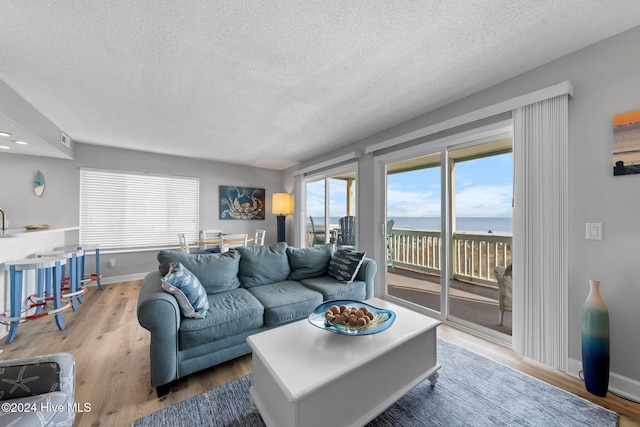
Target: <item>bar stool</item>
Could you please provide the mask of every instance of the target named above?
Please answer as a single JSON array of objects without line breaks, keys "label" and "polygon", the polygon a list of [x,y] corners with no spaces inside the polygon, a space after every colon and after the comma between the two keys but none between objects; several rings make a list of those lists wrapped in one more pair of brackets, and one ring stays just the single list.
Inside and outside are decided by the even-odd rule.
[{"label": "bar stool", "polygon": [[[6,341],[7,345],[14,340],[19,324],[30,320],[34,320],[49,315],[54,315],[57,326],[61,331],[65,327],[60,312],[70,307],[70,302],[62,306],[61,299],[61,266],[66,264],[67,260],[65,257],[49,257],[45,258],[32,258],[21,260],[5,262],[5,270],[9,270],[10,278],[10,317],[5,313],[0,314],[0,322],[11,327]],[[31,315],[22,315],[31,309],[47,305],[46,301],[39,302],[34,304],[22,305],[24,271],[36,270],[38,279],[38,290],[44,289],[46,278],[49,277],[52,285],[52,295],[51,300],[53,305],[52,309],[44,311]]]},{"label": "bar stool", "polygon": [[[69,277],[65,277],[65,266],[63,265],[61,269],[61,285],[66,285],[61,290],[66,292],[61,293],[61,298],[69,298],[74,312],[77,310],[76,301],[83,303],[81,296],[87,289],[82,286],[81,279],[82,273],[81,268],[80,259],[84,257],[84,251],[73,248],[69,250],[57,250],[46,252],[36,254],[36,257],[62,257],[66,258],[69,265]],[[41,289],[38,289],[38,296],[33,296],[37,302],[41,302],[44,297],[44,294]],[[51,296],[51,288],[47,282],[46,295]]]},{"label": "bar stool", "polygon": [[[97,282],[98,288],[102,290],[100,268],[100,249],[98,244],[86,244],[82,245],[74,245],[56,248],[56,250],[71,250],[76,249],[84,251],[84,255],[79,258],[81,276],[80,274],[82,284],[86,284],[93,281]],[[85,255],[89,255],[92,251],[95,255],[95,272],[85,276]]]}]

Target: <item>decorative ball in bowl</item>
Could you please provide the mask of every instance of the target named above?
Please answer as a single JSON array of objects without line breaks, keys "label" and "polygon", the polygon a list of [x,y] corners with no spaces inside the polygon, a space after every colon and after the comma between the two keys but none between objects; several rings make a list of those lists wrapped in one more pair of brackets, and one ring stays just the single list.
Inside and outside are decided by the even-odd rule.
[{"label": "decorative ball in bowl", "polygon": [[331,300],[323,303],[316,307],[313,312],[309,315],[308,319],[311,324],[321,329],[335,333],[354,336],[369,335],[379,333],[389,328],[395,320],[396,315],[393,311],[372,306],[372,305],[356,300]]}]

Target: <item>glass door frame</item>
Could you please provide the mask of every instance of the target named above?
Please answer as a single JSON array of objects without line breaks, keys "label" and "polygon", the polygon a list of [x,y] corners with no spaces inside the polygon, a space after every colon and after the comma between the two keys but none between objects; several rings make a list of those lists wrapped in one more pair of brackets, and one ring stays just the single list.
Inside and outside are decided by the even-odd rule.
[{"label": "glass door frame", "polygon": [[[300,224],[301,238],[298,247],[306,247],[306,231],[307,223],[306,218],[309,216],[307,212],[307,184],[310,182],[315,182],[324,180],[325,187],[324,192],[325,203],[324,208],[324,229],[328,231],[330,222],[330,185],[329,180],[335,176],[350,173],[355,173],[355,189],[354,187],[355,195],[352,200],[356,217],[355,225],[356,235],[356,248],[358,247],[359,239],[359,224],[357,213],[360,212],[359,207],[359,173],[358,162],[351,162],[318,172],[306,174],[300,178],[300,195],[301,205]],[[329,242],[330,238],[328,233],[325,232],[325,242]]]}]

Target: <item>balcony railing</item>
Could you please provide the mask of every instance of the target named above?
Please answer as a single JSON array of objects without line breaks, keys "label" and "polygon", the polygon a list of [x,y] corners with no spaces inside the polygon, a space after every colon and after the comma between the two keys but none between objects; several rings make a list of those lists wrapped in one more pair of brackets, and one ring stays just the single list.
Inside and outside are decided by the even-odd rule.
[{"label": "balcony railing", "polygon": [[[453,278],[469,282],[497,286],[493,266],[507,266],[511,261],[512,236],[503,234],[458,232],[453,235],[452,253],[453,257]],[[440,275],[442,266],[440,257],[441,237],[440,231],[395,228],[391,232],[390,241],[394,265],[435,275]]]},{"label": "balcony railing", "polygon": [[[506,266],[512,262],[512,236],[505,234],[456,232],[453,236],[452,254],[453,278],[464,281],[493,286],[497,286],[493,266]],[[429,230],[397,228],[393,227],[390,239],[394,266],[435,275],[441,275],[441,236],[439,231]],[[308,226],[307,241],[307,246],[311,246],[310,226]],[[316,229],[323,229],[322,225]]]}]

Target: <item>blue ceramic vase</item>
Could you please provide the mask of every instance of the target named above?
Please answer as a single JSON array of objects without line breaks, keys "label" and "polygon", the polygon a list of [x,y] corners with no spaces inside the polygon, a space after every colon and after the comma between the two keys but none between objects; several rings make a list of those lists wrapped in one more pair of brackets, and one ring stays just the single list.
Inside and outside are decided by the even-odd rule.
[{"label": "blue ceramic vase", "polygon": [[607,395],[609,379],[610,355],[609,313],[600,293],[600,280],[590,280],[590,291],[584,303],[582,313],[582,358],[583,372],[586,389],[591,393],[597,396],[603,397]]}]

